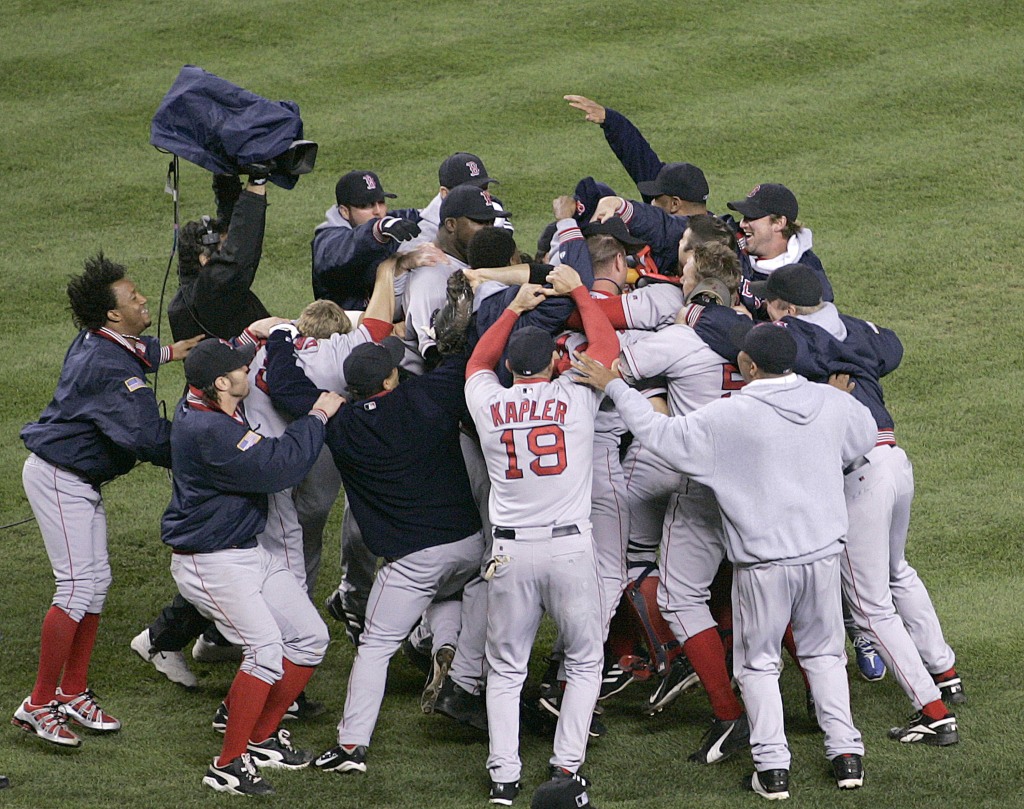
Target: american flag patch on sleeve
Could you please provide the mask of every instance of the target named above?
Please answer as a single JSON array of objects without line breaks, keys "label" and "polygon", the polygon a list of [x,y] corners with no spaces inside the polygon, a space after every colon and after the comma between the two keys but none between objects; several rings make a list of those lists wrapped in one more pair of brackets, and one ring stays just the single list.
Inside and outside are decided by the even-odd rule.
[{"label": "american flag patch on sleeve", "polygon": [[142,378],[136,377],[131,377],[124,382],[129,391],[133,392],[141,388],[146,388],[146,383]]},{"label": "american flag patch on sleeve", "polygon": [[244,452],[254,446],[264,437],[250,429],[236,445],[239,450]]}]

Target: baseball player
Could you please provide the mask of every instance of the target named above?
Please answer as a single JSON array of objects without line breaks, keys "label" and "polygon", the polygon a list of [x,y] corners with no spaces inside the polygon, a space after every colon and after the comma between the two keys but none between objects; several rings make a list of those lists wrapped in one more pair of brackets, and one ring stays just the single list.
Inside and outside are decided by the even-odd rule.
[{"label": "baseball player", "polygon": [[54,396],[37,421],[25,426],[20,435],[31,453],[24,465],[23,484],[41,533],[56,581],[55,595],[43,623],[38,673],[32,693],[16,711],[13,723],[53,744],[77,748],[81,739],[67,727],[67,718],[88,729],[104,732],[118,731],[122,723],[99,708],[86,678],[111,577],[106,538],[106,517],[100,485],[130,471],[139,460],[170,467],[170,422],[162,418],[146,376],[161,363],[186,357],[199,338],[161,347],[157,339],[140,336],[152,324],[147,301],[121,266],[100,255],[86,260],[83,273],[70,279],[67,292],[75,325],[81,329],[68,350]]},{"label": "baseball player", "polygon": [[[551,762],[553,778],[584,778],[580,775],[593,709],[600,689],[602,654],[601,584],[594,553],[590,522],[594,419],[602,397],[583,393],[566,378],[550,380],[558,357],[551,334],[531,326],[517,331],[508,346],[507,364],[514,377],[512,388],[504,388],[493,371],[519,315],[539,305],[541,287],[523,284],[510,306],[479,342],[467,367],[466,400],[480,439],[491,482],[489,510],[494,529],[488,592],[486,655],[489,667],[486,693],[490,749],[487,765],[491,778],[490,802],[509,806],[519,790],[519,699],[536,630],[545,609],[553,616],[562,637],[567,683],[561,702]],[[618,340],[607,321],[596,308],[577,272],[563,264],[548,276],[556,294],[570,294],[583,315],[591,353],[608,363],[618,352]]]},{"label": "baseball player", "polygon": [[172,548],[171,573],[182,595],[219,628],[226,639],[243,648],[243,659],[227,699],[230,710],[221,751],[208,768],[202,782],[213,790],[245,795],[270,794],[273,790],[257,773],[255,767],[297,769],[307,766],[313,755],[294,749],[287,730],[278,729],[284,713],[303,689],[323,657],[329,640],[327,629],[296,577],[258,544],[256,538],[266,527],[268,494],[296,485],[308,472],[322,448],[326,423],[344,401],[336,394],[322,393],[304,417],[295,420],[279,438],[265,437],[249,423],[242,403],[249,393],[248,367],[255,353],[252,346],[238,348],[210,338],[194,348],[184,366],[189,389],[176,408],[171,444],[174,479],[172,498],[162,518],[162,540]]},{"label": "baseball player", "polygon": [[[688,477],[676,478],[676,485],[668,501],[661,543],[659,606],[706,690],[715,718],[700,747],[689,759],[704,764],[719,762],[747,745],[749,729],[741,704],[734,694],[717,625],[708,606],[712,583],[725,556],[725,541],[718,504],[710,487]],[[686,323],[679,323],[643,336],[623,348],[620,367],[627,382],[662,376],[667,380],[670,415],[682,417],[715,400],[733,395],[745,385],[738,368],[713,351]],[[699,244],[687,264],[683,292],[690,294],[699,278],[727,277],[725,304],[731,302],[740,281],[739,265],[735,253],[720,243]],[[656,446],[647,449],[659,456]]]},{"label": "baseball player", "polygon": [[833,301],[833,290],[820,260],[812,250],[813,240],[811,231],[798,220],[799,207],[796,196],[783,184],[763,183],[754,187],[745,199],[727,203],[728,207],[742,216],[739,226],[742,236],[742,246],[747,260],[743,263],[744,281],[740,290],[743,303],[757,317],[765,317],[763,302],[751,292],[750,283],[764,280],[775,270],[786,265],[799,262],[811,267],[818,276],[823,290],[823,300]]},{"label": "baseball player", "polygon": [[820,283],[813,268],[798,264],[780,268],[764,282],[751,287],[755,295],[765,300],[770,318],[785,323],[802,348],[797,368],[810,378],[821,380],[838,369],[851,372],[854,395],[870,409],[878,425],[878,438],[875,447],[847,468],[845,477],[849,527],[848,541],[841,557],[844,592],[857,625],[883,658],[917,711],[906,726],[891,729],[890,736],[900,741],[945,746],[959,741],[956,719],[943,702],[964,703],[967,697],[955,668],[955,654],[945,641],[933,604],[921,579],[904,557],[914,485],[912,467],[903,450],[896,445],[893,421],[883,402],[880,377],[896,369],[902,359],[903,347],[894,332],[839,313],[833,304],[823,301]]},{"label": "baseball player", "polygon": [[313,292],[315,297],[333,300],[346,310],[364,310],[374,285],[376,266],[383,260],[395,254],[400,243],[408,241],[419,235],[419,212],[414,209],[403,209],[388,213],[386,198],[395,198],[396,194],[385,192],[379,177],[373,171],[353,170],[342,176],[335,186],[336,205],[327,209],[325,221],[317,226],[311,243]]},{"label": "baseball player", "polygon": [[402,307],[406,314],[404,341],[408,350],[402,366],[412,373],[420,373],[437,363],[436,342],[431,335],[431,317],[445,302],[448,278],[454,271],[467,269],[467,246],[472,237],[485,226],[493,226],[495,219],[510,215],[508,211],[498,209],[487,191],[472,185],[461,185],[451,190],[440,205],[440,224],[434,244],[445,253],[444,259],[432,265],[421,266],[411,274],[405,288]]},{"label": "baseball player", "polygon": [[[356,345],[344,362],[343,371],[351,401],[329,425],[327,441],[349,497],[351,507],[369,549],[386,560],[374,581],[367,606],[366,624],[351,668],[343,716],[338,727],[338,744],[315,759],[316,768],[338,772],[365,772],[367,751],[383,700],[388,664],[432,600],[455,593],[478,574],[484,550],[479,513],[470,488],[460,446],[458,424],[465,407],[463,388],[465,355],[448,357],[429,373],[399,383],[398,364],[405,349],[400,341],[390,338],[381,344]],[[289,413],[301,412],[316,397],[317,389],[296,366],[292,346],[283,334],[272,334],[268,346],[268,380],[274,403]]]},{"label": "baseball player", "polygon": [[[498,181],[490,176],[481,158],[473,153],[465,152],[456,152],[447,157],[440,165],[438,171],[439,191],[428,204],[419,211],[420,235],[398,247],[400,252],[405,252],[421,245],[431,243],[436,237],[440,222],[440,206],[449,192],[459,185],[472,185],[488,192],[492,184],[497,185]],[[500,217],[495,220],[495,226],[512,231],[514,227],[507,218]],[[500,201],[492,197],[496,210],[503,210]],[[481,266],[501,266],[499,265],[477,265]]]},{"label": "baseball player", "polygon": [[740,349],[738,364],[746,385],[729,398],[717,400],[684,417],[667,417],[655,412],[643,397],[618,378],[618,374],[583,356],[575,365],[582,382],[604,391],[613,399],[630,430],[682,473],[712,489],[721,509],[729,558],[733,564],[734,664],[750,720],[750,740],[756,769],[750,784],[757,794],[770,799],[789,798],[790,755],[784,732],[781,696],[778,685],[781,640],[787,624],[791,622],[818,707],[828,756],[839,788],[855,788],[863,785],[863,745],[850,713],[839,583],[839,558],[847,528],[842,469],[873,446],[877,430],[868,410],[851,397],[828,386],[812,384],[790,372],[796,357],[796,344],[786,330],[765,323],[735,338]]}]

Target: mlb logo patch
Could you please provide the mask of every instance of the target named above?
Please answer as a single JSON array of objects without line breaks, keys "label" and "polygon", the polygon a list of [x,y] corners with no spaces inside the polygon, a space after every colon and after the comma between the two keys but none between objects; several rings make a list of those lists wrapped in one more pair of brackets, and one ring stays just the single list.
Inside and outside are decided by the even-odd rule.
[{"label": "mlb logo patch", "polygon": [[124,383],[130,392],[132,392],[147,387],[146,383],[142,378],[136,377],[132,377],[124,381]]},{"label": "mlb logo patch", "polygon": [[240,451],[246,451],[257,444],[263,437],[259,434],[251,430],[249,430],[241,439],[236,446]]}]

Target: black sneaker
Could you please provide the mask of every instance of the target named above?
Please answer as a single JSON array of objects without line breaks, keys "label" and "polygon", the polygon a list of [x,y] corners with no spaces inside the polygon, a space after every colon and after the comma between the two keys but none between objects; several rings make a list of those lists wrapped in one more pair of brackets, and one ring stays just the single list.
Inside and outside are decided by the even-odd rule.
[{"label": "black sneaker", "polygon": [[323,702],[313,700],[309,699],[303,690],[289,707],[284,714],[282,720],[307,720],[319,716],[325,712],[326,708]]},{"label": "black sneaker", "polygon": [[955,705],[966,704],[968,700],[965,690],[960,677],[955,675],[951,678],[943,680],[935,679],[936,684],[940,690],[942,700],[948,705]]},{"label": "black sneaker", "polygon": [[487,733],[487,715],[485,698],[481,695],[475,695],[471,694],[454,682],[450,677],[446,677],[433,706],[433,712],[444,715],[461,723]]},{"label": "black sneaker", "polygon": [[454,658],[456,648],[450,644],[443,644],[432,657],[431,666],[421,697],[420,703],[422,711],[427,714],[431,714]]},{"label": "black sneaker", "polygon": [[366,759],[367,747],[363,745],[356,746],[351,750],[346,750],[344,746],[339,745],[330,749],[314,760],[313,767],[325,771],[344,773],[345,772],[366,772]]},{"label": "black sneaker", "polygon": [[751,780],[751,787],[755,793],[769,800],[780,800],[789,798],[789,769],[773,769],[762,771],[755,771]]},{"label": "black sneaker", "polygon": [[635,681],[631,672],[624,670],[616,662],[612,662],[605,668],[598,700],[605,700],[622,691]]},{"label": "black sneaker", "polygon": [[336,590],[325,602],[325,607],[328,613],[336,620],[344,624],[346,635],[354,646],[358,647],[361,635],[365,628],[365,617],[347,608],[344,604],[341,592]]},{"label": "black sneaker", "polygon": [[280,729],[265,741],[257,744],[250,741],[247,748],[254,764],[257,768],[280,769],[287,769],[291,770],[306,768],[315,756],[308,751],[296,750],[292,745],[289,731],[285,729]]},{"label": "black sneaker", "polygon": [[590,779],[585,776],[580,772],[573,772],[565,768],[552,764],[549,767],[549,776],[550,780],[571,780],[579,784],[585,788],[591,785]]},{"label": "black sneaker", "polygon": [[216,711],[211,723],[214,730],[219,733],[224,734],[226,731],[228,720],[228,709],[225,702],[221,702]]},{"label": "black sneaker", "polygon": [[508,782],[504,783],[492,781],[489,793],[489,803],[506,806],[511,806],[520,789],[520,782]]},{"label": "black sneaker", "polygon": [[749,746],[749,725],[746,715],[742,714],[737,720],[723,720],[715,718],[711,726],[704,734],[701,745],[696,751],[689,756],[690,761],[701,764],[712,764],[724,760],[735,753]]},{"label": "black sneaker", "polygon": [[920,743],[936,746],[946,746],[958,743],[959,739],[956,717],[950,712],[943,719],[933,720],[919,712],[912,716],[906,726],[889,729],[889,738],[905,743]]},{"label": "black sneaker", "polygon": [[848,753],[834,757],[831,761],[834,776],[839,789],[855,789],[863,786],[864,780],[864,770],[862,756],[858,754]]},{"label": "black sneaker", "polygon": [[202,783],[217,791],[240,795],[266,795],[273,794],[274,790],[267,782],[258,775],[249,754],[245,753],[222,767],[218,767],[215,759],[208,769]]},{"label": "black sneaker", "polygon": [[669,705],[680,695],[698,682],[699,678],[685,654],[680,654],[672,662],[667,673],[660,681],[656,689],[650,697],[645,713],[652,716],[660,712]]},{"label": "black sneaker", "polygon": [[542,683],[540,690],[539,705],[550,714],[556,717],[560,716],[560,707],[563,695],[563,683],[558,680],[553,683]]},{"label": "black sneaker", "polygon": [[600,738],[607,734],[607,728],[600,719],[598,714],[595,712],[592,716],[588,732],[589,738]]}]

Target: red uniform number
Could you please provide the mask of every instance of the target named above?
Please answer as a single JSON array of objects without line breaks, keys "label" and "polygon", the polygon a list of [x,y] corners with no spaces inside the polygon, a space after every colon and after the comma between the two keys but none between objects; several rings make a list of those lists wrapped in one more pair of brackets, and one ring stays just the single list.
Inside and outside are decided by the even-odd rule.
[{"label": "red uniform number", "polygon": [[[568,467],[563,428],[555,424],[532,428],[527,435],[527,447],[534,457],[529,464],[529,469],[537,476],[560,475]],[[508,459],[508,467],[505,473],[506,480],[522,479],[524,472],[519,467],[514,438],[515,430],[507,429],[500,434],[501,443],[505,446]]]}]

